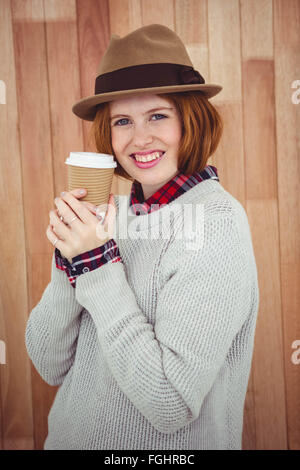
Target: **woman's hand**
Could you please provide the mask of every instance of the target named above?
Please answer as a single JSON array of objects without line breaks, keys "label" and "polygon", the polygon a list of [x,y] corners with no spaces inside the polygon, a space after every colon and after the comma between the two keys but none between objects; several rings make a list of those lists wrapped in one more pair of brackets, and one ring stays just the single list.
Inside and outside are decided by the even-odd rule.
[{"label": "woman's hand", "polygon": [[61,193],[61,197],[55,198],[54,202],[58,209],[50,211],[50,225],[47,226],[46,234],[50,242],[59,249],[62,255],[71,263],[75,256],[103,245],[114,236],[116,209],[113,194],[110,194],[107,210],[103,221],[101,221],[101,217],[97,215],[97,208],[104,212],[106,207],[101,206],[97,207],[86,201],[80,201],[76,200],[85,194],[79,194],[79,188],[70,192]]}]

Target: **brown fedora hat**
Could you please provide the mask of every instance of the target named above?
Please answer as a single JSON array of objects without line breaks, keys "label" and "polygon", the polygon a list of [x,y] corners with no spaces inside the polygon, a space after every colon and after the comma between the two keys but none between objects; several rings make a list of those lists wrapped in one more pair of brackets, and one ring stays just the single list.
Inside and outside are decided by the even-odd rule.
[{"label": "brown fedora hat", "polygon": [[222,86],[214,84],[205,84],[205,80],[199,72],[195,70],[183,43],[177,34],[166,26],[158,24],[153,24],[139,28],[123,37],[113,34],[110,39],[109,45],[102,57],[95,82],[95,95],[82,99],[74,104],[72,108],[73,113],[84,120],[93,121],[97,111],[98,104],[147,92],[155,94],[200,90],[207,98],[211,98],[222,90]]}]

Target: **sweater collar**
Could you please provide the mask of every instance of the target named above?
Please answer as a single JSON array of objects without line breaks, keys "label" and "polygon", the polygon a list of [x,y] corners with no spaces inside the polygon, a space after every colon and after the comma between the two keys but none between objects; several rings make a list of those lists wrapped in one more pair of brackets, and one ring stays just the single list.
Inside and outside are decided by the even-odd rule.
[{"label": "sweater collar", "polygon": [[148,199],[144,200],[142,186],[136,179],[132,184],[130,196],[130,205],[132,210],[135,215],[141,215],[149,213],[159,209],[160,205],[169,203],[202,181],[209,179],[219,180],[217,168],[211,165],[207,165],[201,172],[196,172],[191,175],[185,175],[181,173],[176,175],[166,183],[151,196]]}]

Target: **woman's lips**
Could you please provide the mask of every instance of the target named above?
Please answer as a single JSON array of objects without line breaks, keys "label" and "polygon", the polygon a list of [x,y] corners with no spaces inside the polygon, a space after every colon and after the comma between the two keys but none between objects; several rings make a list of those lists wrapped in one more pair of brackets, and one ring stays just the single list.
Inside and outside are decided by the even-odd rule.
[{"label": "woman's lips", "polygon": [[160,156],[160,157],[152,161],[148,162],[140,162],[135,159],[134,156],[131,156],[136,166],[143,169],[151,168],[152,167],[159,163],[159,162],[162,158],[164,156],[165,152]]}]

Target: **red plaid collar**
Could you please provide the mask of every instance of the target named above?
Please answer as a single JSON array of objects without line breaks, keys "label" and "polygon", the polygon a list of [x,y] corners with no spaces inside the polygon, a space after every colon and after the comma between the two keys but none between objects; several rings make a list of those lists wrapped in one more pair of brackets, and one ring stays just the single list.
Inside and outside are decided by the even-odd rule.
[{"label": "red plaid collar", "polygon": [[192,175],[187,176],[180,173],[176,175],[145,201],[144,198],[142,187],[140,183],[135,180],[132,184],[130,196],[130,205],[135,215],[146,214],[158,209],[160,205],[169,203],[200,182],[206,179],[213,179],[219,181],[217,170],[217,168],[211,165],[207,165],[202,172],[197,172]]}]

